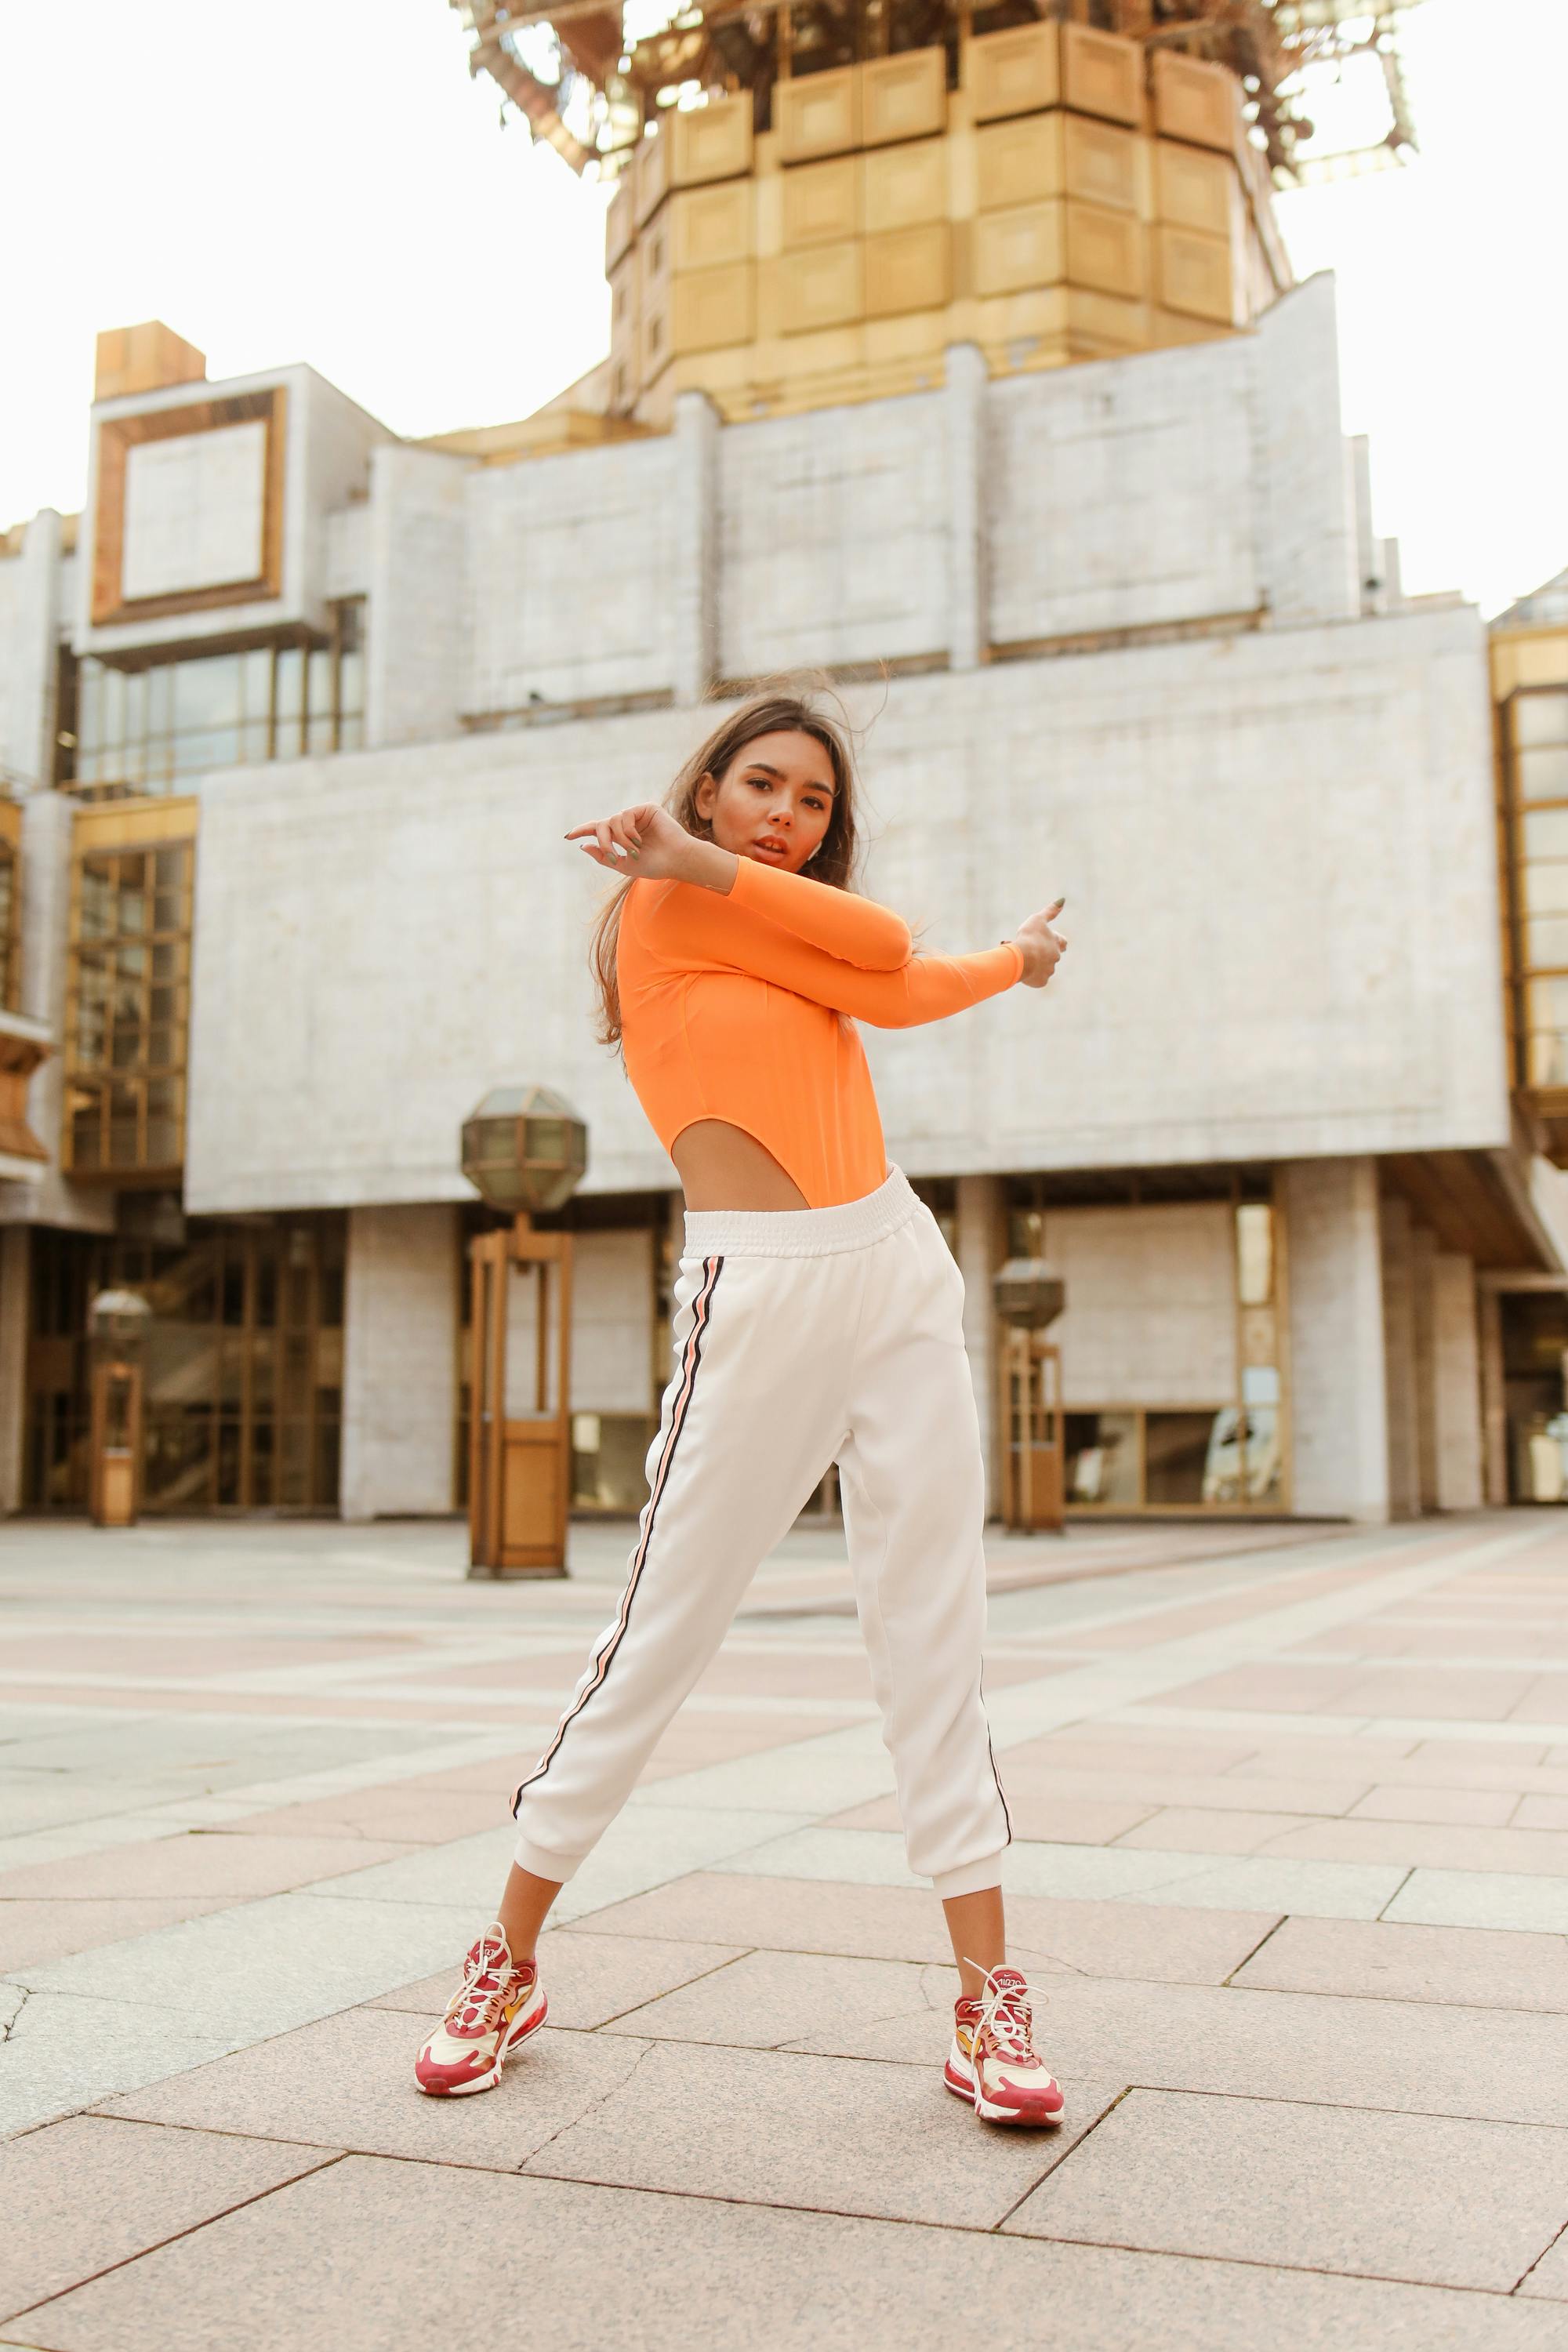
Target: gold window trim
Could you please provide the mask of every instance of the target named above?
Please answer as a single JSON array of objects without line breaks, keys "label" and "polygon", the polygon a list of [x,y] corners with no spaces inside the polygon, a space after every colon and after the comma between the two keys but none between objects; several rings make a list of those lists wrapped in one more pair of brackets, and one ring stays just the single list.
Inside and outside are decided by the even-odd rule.
[{"label": "gold window trim", "polygon": [[[284,468],[287,404],[286,387],[275,388],[195,402],[176,407],[103,419],[99,426],[99,464],[90,618],[94,628],[215,609],[280,596],[282,582]],[[266,425],[262,565],[256,578],[211,587],[127,600],[122,590],[126,476],[130,449],[150,442],[218,430],[259,420]]]}]

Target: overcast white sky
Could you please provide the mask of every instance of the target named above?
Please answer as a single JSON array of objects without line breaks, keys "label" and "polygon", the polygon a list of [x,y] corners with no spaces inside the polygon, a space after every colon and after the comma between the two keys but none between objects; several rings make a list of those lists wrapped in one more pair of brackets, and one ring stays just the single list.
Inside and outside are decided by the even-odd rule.
[{"label": "overcast white sky", "polygon": [[[608,302],[601,274],[603,194],[498,118],[498,92],[466,74],[466,38],[446,0],[0,0],[0,217],[6,228],[0,307],[10,348],[0,383],[0,523],[81,502],[95,331],[156,315],[205,350],[213,377],[305,359],[398,431],[414,435],[523,415],[591,366],[606,347]],[[1299,273],[1331,266],[1340,280],[1345,426],[1372,434],[1378,528],[1401,536],[1408,588],[1461,588],[1491,612],[1568,564],[1568,331],[1562,301],[1562,100],[1568,85],[1568,0],[1426,0],[1410,17],[1405,45],[1424,157],[1405,173],[1282,197],[1279,213]]]}]

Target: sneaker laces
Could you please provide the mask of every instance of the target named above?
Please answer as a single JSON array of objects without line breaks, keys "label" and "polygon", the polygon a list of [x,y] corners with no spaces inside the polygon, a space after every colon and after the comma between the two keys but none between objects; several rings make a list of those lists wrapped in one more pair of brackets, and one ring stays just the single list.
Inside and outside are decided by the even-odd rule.
[{"label": "sneaker laces", "polygon": [[463,1979],[447,2007],[446,2021],[466,2033],[491,2029],[498,2021],[501,2003],[509,1989],[509,1980],[517,1972],[503,1929],[497,1925],[486,1930],[471,1948],[465,1960]]},{"label": "sneaker laces", "polygon": [[972,2006],[978,2011],[974,2024],[975,2039],[987,2038],[1004,2058],[1022,2063],[1039,2063],[1032,2041],[1032,2005],[1026,1979],[1014,1969],[986,1971],[982,1997]]}]

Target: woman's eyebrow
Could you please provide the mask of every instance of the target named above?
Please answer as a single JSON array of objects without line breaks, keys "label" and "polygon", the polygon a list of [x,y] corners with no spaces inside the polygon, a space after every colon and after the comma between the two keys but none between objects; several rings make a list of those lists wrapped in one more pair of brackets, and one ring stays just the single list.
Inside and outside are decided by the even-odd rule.
[{"label": "woman's eyebrow", "polygon": [[[784,772],[764,761],[753,761],[747,763],[748,772],[765,774],[776,781],[782,782],[785,781]],[[804,790],[823,792],[832,794],[836,793],[836,785],[830,781],[811,780],[803,786]]]}]

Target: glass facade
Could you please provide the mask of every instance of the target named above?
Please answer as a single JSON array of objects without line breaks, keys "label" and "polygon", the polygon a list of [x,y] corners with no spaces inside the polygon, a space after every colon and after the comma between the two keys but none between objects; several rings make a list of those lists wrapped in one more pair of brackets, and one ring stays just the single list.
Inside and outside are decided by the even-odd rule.
[{"label": "glass facade", "polygon": [[178,1244],[37,1229],[32,1233],[32,1325],[28,1347],[24,1504],[32,1510],[81,1511],[88,1503],[89,1409],[87,1312],[90,1298],[105,1286],[135,1289],[153,1308],[146,1339],[142,1507],[150,1515],[258,1509],[331,1511],[338,1505],[346,1220],[340,1212],[226,1221],[191,1220]]},{"label": "glass facade", "polygon": [[[1228,1190],[1232,1199],[1237,1392],[1205,1404],[1134,1405],[1109,1397],[1102,1406],[1077,1403],[1065,1413],[1066,1497],[1069,1508],[1124,1512],[1286,1508],[1285,1409],[1281,1367],[1285,1330],[1278,1221],[1264,1176],[1172,1172],[1164,1183],[1156,1172],[1132,1181],[1137,1191],[1155,1197],[1211,1197]],[[1010,1255],[1049,1257],[1048,1207],[1014,1208],[1009,1225]],[[1094,1205],[1110,1205],[1101,1188],[1094,1194]],[[1071,1360],[1063,1370],[1071,1393]]]},{"label": "glass facade", "polygon": [[1515,1021],[1520,1082],[1532,1089],[1568,1088],[1568,689],[1539,689],[1516,692],[1501,709],[1506,789],[1505,821],[1512,834]]},{"label": "glass facade", "polygon": [[276,646],[171,661],[139,669],[122,669],[86,657],[75,667],[73,722],[62,733],[60,782],[87,786],[119,785],[144,793],[171,790],[190,777],[216,769],[360,748],[363,728],[363,599],[335,604],[333,634],[324,644]]},{"label": "glass facade", "polygon": [[73,1175],[146,1178],[176,1172],[183,1161],[195,844],[174,841],[142,848],[82,851],[76,864],[67,1006],[64,1161]]}]

